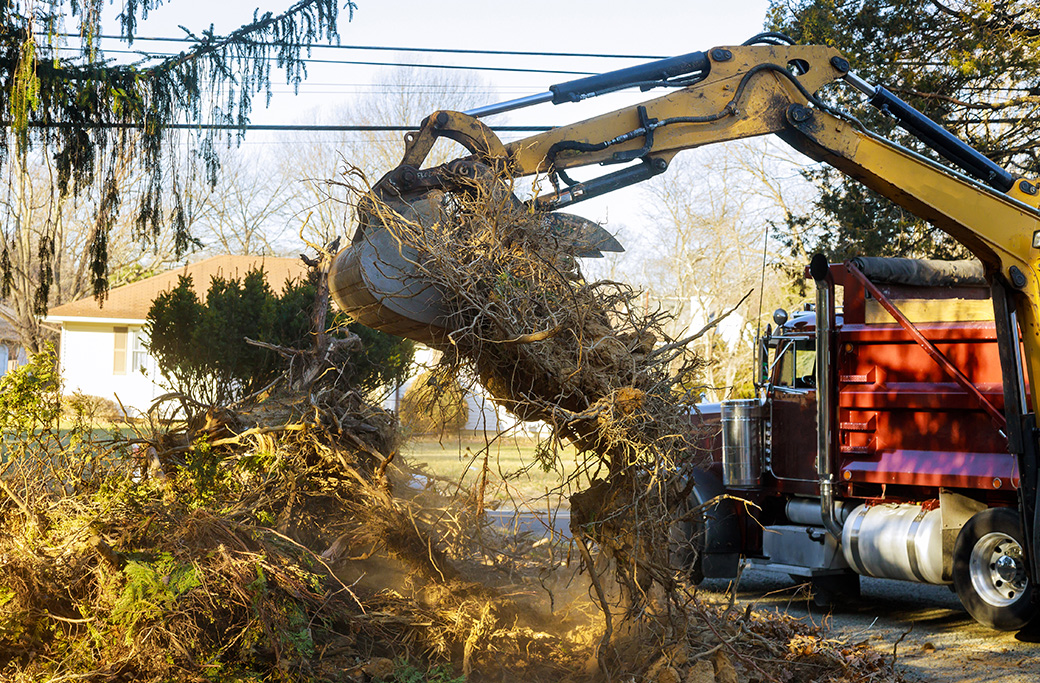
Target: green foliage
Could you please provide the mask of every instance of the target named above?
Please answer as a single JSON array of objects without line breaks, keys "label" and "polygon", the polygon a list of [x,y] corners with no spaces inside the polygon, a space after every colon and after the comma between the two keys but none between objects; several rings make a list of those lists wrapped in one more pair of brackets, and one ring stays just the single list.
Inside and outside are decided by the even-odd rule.
[{"label": "green foliage", "polygon": [[[298,350],[314,346],[310,326],[317,287],[314,274],[307,280],[287,283],[281,296],[273,293],[260,270],[252,270],[241,280],[214,277],[204,303],[194,294],[192,278],[181,276],[177,287],[156,297],[148,316],[149,348],[165,377],[180,391],[205,404],[220,405],[262,389],[284,370],[284,362],[275,352],[246,343],[246,338]],[[375,331],[329,313],[326,320],[326,328],[341,336],[347,332],[357,334],[362,340],[362,350],[351,354],[345,363],[343,382],[367,391],[395,382],[405,374],[413,358],[413,342]]]},{"label": "green foliage", "polygon": [[297,604],[289,602],[286,607],[285,614],[287,618],[277,634],[283,648],[299,656],[310,658],[315,655],[315,645],[310,626],[311,619]]},{"label": "green foliage", "polygon": [[163,553],[157,559],[150,561],[130,560],[123,569],[126,583],[111,611],[110,620],[125,629],[128,645],[138,622],[158,619],[172,609],[179,598],[193,589],[202,585],[194,564],[178,562],[168,553]]},{"label": "green foliage", "polygon": [[233,474],[222,467],[222,459],[209,445],[206,440],[198,440],[188,448],[185,454],[184,466],[178,474],[187,480],[193,495],[185,498],[188,507],[193,509],[198,507],[211,506],[218,507],[222,496],[234,482]]},{"label": "green foliage", "polygon": [[454,676],[449,666],[441,665],[433,666],[427,669],[422,669],[403,659],[395,660],[395,671],[387,683],[465,683],[465,676]]},{"label": "green foliage", "polygon": [[17,642],[24,635],[22,632],[25,626],[24,621],[24,615],[20,609],[13,609],[16,596],[15,591],[6,586],[0,585],[0,631],[3,635],[0,639],[0,644]]},{"label": "green foliage", "polygon": [[130,449],[129,443],[113,443],[103,450],[96,447],[96,440],[112,436],[95,425],[96,412],[82,396],[63,397],[61,379],[53,349],[49,347],[31,357],[28,364],[5,374],[0,380],[0,476],[11,491],[18,491],[17,498],[27,505],[59,496],[71,495],[88,487],[98,478],[121,467]]},{"label": "green foliage", "polygon": [[123,411],[117,402],[107,398],[87,394],[77,391],[63,397],[62,415],[64,419],[78,423],[94,425],[100,422],[115,422],[125,417]]},{"label": "green foliage", "polygon": [[[1032,4],[1017,0],[995,3],[984,0],[957,0],[949,4],[923,0],[772,0],[768,28],[785,32],[801,43],[833,45],[844,53],[856,73],[871,82],[885,86],[1013,173],[1033,177],[1040,173],[1040,119],[1036,115],[1040,94],[1035,87],[1040,78],[1040,15]],[[790,218],[786,239],[789,250],[799,259],[818,250],[836,261],[851,255],[938,257],[963,257],[966,251],[952,239],[832,169],[808,173],[822,193],[812,208]],[[848,88],[834,88],[825,95],[853,113],[871,129],[925,154],[936,156]]]},{"label": "green foliage", "polygon": [[32,356],[28,364],[6,373],[0,380],[0,432],[7,434],[23,434],[47,427],[56,427],[61,411],[61,380],[53,347],[49,346],[46,351]]}]

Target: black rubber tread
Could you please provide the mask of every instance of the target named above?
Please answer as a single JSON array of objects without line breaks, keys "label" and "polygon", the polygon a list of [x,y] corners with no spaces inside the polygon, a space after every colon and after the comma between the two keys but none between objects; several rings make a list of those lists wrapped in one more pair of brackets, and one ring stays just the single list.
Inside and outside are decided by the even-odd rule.
[{"label": "black rubber tread", "polygon": [[974,619],[984,626],[1003,631],[1018,631],[1031,622],[1037,613],[1034,586],[1030,581],[1019,598],[1009,605],[1001,606],[991,604],[977,593],[971,581],[969,564],[972,551],[976,544],[988,534],[996,532],[1007,534],[1025,548],[1019,513],[1009,508],[990,508],[976,514],[967,522],[958,535],[954,548],[953,569],[954,588],[964,607]]},{"label": "black rubber tread", "polygon": [[860,575],[853,572],[849,572],[841,574],[826,575],[810,578],[812,599],[814,604],[819,607],[828,607],[858,601],[860,597]]}]

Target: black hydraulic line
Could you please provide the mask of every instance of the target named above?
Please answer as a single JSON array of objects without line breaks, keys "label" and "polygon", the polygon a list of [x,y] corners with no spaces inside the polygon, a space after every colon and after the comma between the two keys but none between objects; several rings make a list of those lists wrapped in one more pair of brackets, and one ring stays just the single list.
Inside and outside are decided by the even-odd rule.
[{"label": "black hydraulic line", "polygon": [[664,159],[658,158],[651,159],[645,158],[640,163],[603,176],[582,182],[571,182],[570,186],[547,197],[541,197],[536,200],[537,207],[541,210],[554,210],[617,190],[646,180],[667,170],[668,164]]},{"label": "black hydraulic line", "polygon": [[[576,185],[576,181],[571,180],[562,169],[555,169],[555,160],[559,153],[565,151],[590,152],[600,151],[614,145],[642,136],[646,136],[647,142],[637,156],[644,156],[652,147],[652,132],[663,126],[686,123],[706,123],[713,122],[734,114],[737,110],[737,105],[752,77],[762,71],[773,70],[790,79],[806,98],[815,101],[814,96],[805,89],[803,85],[784,68],[775,64],[766,63],[757,65],[744,74],[731,100],[719,112],[701,116],[688,116],[672,117],[660,120],[646,118],[646,110],[642,107],[638,107],[641,123],[639,127],[608,140],[596,143],[568,140],[559,141],[553,144],[546,153],[546,159],[550,166],[550,177],[556,186],[556,175],[571,186]],[[635,158],[631,153],[616,153],[611,163],[627,162]]]},{"label": "black hydraulic line", "polygon": [[610,91],[636,84],[658,82],[681,76],[697,73],[707,73],[710,69],[710,62],[705,51],[691,53],[574,80],[564,83],[550,86],[553,104],[560,104],[566,102],[577,102]]},{"label": "black hydraulic line", "polygon": [[770,31],[757,34],[742,43],[743,46],[764,45],[783,45],[788,46],[797,44],[792,38],[783,33]]},{"label": "black hydraulic line", "polygon": [[1006,170],[886,89],[878,85],[869,101],[875,107],[896,119],[901,126],[943,157],[977,179],[1002,192],[1007,192],[1014,185],[1015,177]]}]

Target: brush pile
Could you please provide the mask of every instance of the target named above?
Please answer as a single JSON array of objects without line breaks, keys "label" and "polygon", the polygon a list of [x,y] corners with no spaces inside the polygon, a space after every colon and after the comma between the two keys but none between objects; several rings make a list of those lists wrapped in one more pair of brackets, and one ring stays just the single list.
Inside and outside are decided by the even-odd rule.
[{"label": "brush pile", "polygon": [[271,393],[238,406],[202,411],[174,428],[100,435],[83,414],[71,427],[58,425],[63,401],[50,357],[40,354],[27,369],[5,376],[2,397],[18,400],[4,425],[7,449],[0,482],[0,679],[16,681],[82,680],[129,681],[214,680],[354,681],[412,679],[432,666],[445,681],[463,672],[514,662],[519,672],[550,669],[556,679],[576,658],[523,614],[532,611],[498,595],[495,567],[473,561],[471,535],[481,527],[470,511],[434,494],[408,488],[414,473],[393,463],[397,449],[393,418],[336,383],[334,372],[323,372],[305,388],[292,381],[315,374],[297,372]]},{"label": "brush pile", "polygon": [[551,427],[555,445],[568,441],[579,450],[581,491],[571,497],[572,529],[610,624],[608,598],[595,571],[588,541],[608,557],[621,593],[623,622],[637,613],[645,614],[652,587],[661,587],[665,596],[675,594],[674,546],[669,536],[691,488],[690,468],[703,463],[690,428],[690,392],[695,392],[699,359],[687,349],[689,340],[672,340],[665,334],[666,314],[639,310],[639,293],[616,281],[587,281],[580,272],[578,256],[589,248],[580,232],[561,230],[559,223],[516,200],[506,179],[489,174],[457,178],[459,192],[434,192],[415,202],[379,199],[370,192],[358,203],[367,229],[387,229],[394,240],[420,255],[413,266],[423,285],[431,285],[441,296],[447,334],[442,343],[441,384],[475,376],[497,402],[525,420],[542,420]]},{"label": "brush pile", "polygon": [[684,496],[683,470],[698,459],[685,431],[681,397],[696,360],[662,334],[659,316],[636,314],[633,292],[616,283],[583,281],[571,247],[536,217],[501,203],[498,212],[459,201],[452,207],[458,231],[432,246],[428,273],[440,273],[459,321],[441,373],[475,373],[514,411],[552,424],[555,440],[577,443],[584,459],[582,491],[572,497],[574,547],[548,547],[534,539],[507,543],[482,517],[478,490],[449,495],[417,484],[416,472],[400,459],[395,419],[342,383],[339,350],[355,342],[324,336],[312,352],[278,349],[288,360],[284,379],[240,404],[194,411],[183,421],[137,425],[132,432],[100,433],[86,413],[67,414],[52,359],[42,354],[0,383],[0,417],[5,445],[0,481],[0,679],[15,681],[450,681],[581,681],[607,678],[658,682],[895,681],[890,665],[872,650],[833,643],[799,622],[696,601],[672,565],[668,537]]}]

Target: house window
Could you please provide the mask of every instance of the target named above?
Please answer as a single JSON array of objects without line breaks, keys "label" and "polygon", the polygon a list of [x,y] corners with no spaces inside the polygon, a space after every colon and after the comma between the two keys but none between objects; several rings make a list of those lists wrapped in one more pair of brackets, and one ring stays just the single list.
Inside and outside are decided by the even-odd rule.
[{"label": "house window", "polygon": [[133,373],[141,373],[148,374],[149,368],[149,357],[147,348],[148,338],[146,331],[142,329],[137,329],[134,334],[133,338],[132,361],[131,369]]},{"label": "house window", "polygon": [[127,366],[128,335],[129,331],[128,327],[114,327],[114,339],[113,372],[114,375],[125,375]]}]

